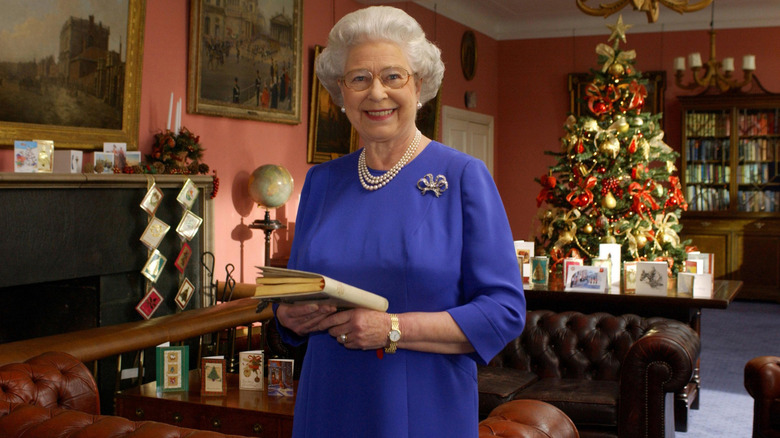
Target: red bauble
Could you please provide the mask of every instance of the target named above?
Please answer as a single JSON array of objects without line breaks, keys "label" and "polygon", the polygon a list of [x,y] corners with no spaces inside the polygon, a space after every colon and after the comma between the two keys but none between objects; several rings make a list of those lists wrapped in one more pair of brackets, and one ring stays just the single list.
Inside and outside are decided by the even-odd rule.
[{"label": "red bauble", "polygon": [[601,166],[597,168],[597,172],[600,174],[602,174],[606,173],[606,168],[603,166]]}]

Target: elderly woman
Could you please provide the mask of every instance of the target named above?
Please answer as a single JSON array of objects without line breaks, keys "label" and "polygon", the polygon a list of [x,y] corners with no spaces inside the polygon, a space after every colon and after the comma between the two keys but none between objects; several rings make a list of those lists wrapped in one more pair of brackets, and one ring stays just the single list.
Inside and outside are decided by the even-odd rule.
[{"label": "elderly woman", "polygon": [[301,373],[294,417],[294,437],[464,437],[477,435],[478,403],[476,363],[486,363],[524,328],[525,301],[510,228],[495,183],[482,162],[422,136],[414,123],[419,107],[437,94],[444,72],[439,49],[427,40],[419,24],[400,9],[379,6],[359,10],[342,18],[330,32],[328,44],[318,58],[317,75],[360,135],[363,150],[311,168],[303,186],[289,268],[318,272],[388,298],[390,313],[361,309],[340,310],[328,305],[302,304],[277,306],[276,315],[287,343],[308,343]]}]

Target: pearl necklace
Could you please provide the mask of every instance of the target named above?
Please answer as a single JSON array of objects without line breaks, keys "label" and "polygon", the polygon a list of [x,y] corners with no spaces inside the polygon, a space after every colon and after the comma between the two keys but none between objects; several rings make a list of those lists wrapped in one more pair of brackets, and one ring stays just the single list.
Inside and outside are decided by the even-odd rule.
[{"label": "pearl necklace", "polygon": [[369,171],[366,162],[366,153],[364,148],[359,157],[358,168],[359,179],[363,187],[367,190],[374,191],[384,186],[392,180],[403,167],[404,167],[414,154],[421,140],[422,134],[418,129],[414,138],[401,158],[390,170],[379,176],[373,176]]}]

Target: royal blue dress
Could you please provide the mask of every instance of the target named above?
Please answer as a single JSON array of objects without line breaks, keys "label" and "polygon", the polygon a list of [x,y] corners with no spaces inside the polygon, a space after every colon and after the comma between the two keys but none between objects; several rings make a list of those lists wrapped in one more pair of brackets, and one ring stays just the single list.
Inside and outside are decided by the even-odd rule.
[{"label": "royal blue dress", "polygon": [[[358,152],[314,167],[307,174],[301,197],[289,267],[316,272],[381,295],[389,299],[389,313],[449,311],[477,352],[460,355],[431,354],[401,349],[380,359],[376,351],[348,350],[326,332],[310,333],[297,394],[294,418],[294,437],[370,437],[374,438],[433,437],[476,437],[478,420],[477,362],[486,363],[523,330],[525,319],[525,300],[511,233],[503,205],[492,178],[481,161],[433,141],[414,159],[386,186],[374,192],[365,190],[358,181]],[[445,176],[448,186],[438,198],[431,190],[423,195],[416,184],[428,174]],[[285,341],[295,344],[305,340],[282,328]]]}]

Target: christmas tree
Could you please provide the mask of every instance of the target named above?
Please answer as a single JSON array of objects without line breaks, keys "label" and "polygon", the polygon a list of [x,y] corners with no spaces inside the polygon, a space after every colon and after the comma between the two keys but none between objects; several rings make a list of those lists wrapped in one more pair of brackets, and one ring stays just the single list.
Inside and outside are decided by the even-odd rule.
[{"label": "christmas tree", "polygon": [[636,51],[620,49],[620,43],[626,43],[625,31],[629,28],[620,17],[615,25],[608,25],[612,32],[608,40],[612,45],[601,43],[596,47],[600,69],[592,70],[580,100],[588,110],[578,118],[570,114],[565,122],[560,151],[546,153],[557,157],[557,163],[550,168],[547,174],[535,179],[542,187],[537,199],[539,228],[535,241],[537,248],[543,248],[551,258],[551,268],[560,267],[563,258],[574,256],[584,258],[587,263],[598,256],[600,243],[621,243],[621,261],[667,261],[673,275],[679,272],[685,258],[685,242],[681,242],[679,216],[687,207],[678,178],[673,175],[678,154],[663,141],[664,134],[659,124],[662,115],[643,112],[647,82],[635,67]]}]

